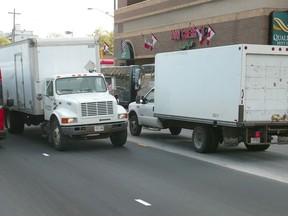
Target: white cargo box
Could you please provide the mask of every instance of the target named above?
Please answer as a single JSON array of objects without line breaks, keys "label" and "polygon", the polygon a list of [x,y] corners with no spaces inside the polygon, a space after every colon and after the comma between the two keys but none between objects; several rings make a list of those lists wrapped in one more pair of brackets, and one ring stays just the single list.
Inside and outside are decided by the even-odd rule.
[{"label": "white cargo box", "polygon": [[37,94],[43,92],[43,79],[52,75],[78,73],[86,73],[89,66],[93,65],[100,68],[100,63],[95,38],[91,37],[85,38],[65,38],[43,39],[29,39],[7,45],[0,47],[0,68],[2,69],[4,102],[5,104],[8,98],[14,98],[14,109],[23,112],[35,115],[39,115],[43,114],[42,102],[37,99]]},{"label": "white cargo box", "polygon": [[209,123],[214,124],[235,126],[240,122],[249,124],[253,122],[271,122],[272,116],[278,115],[283,118],[288,114],[288,48],[279,46],[239,44],[230,46],[164,53],[157,54],[155,61],[155,116],[187,121]]}]

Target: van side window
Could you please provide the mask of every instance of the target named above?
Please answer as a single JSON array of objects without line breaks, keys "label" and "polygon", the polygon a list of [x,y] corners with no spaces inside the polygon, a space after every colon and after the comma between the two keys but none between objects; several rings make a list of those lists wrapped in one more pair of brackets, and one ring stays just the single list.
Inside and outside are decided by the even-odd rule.
[{"label": "van side window", "polygon": [[46,81],[46,90],[45,95],[48,96],[53,96],[53,82],[51,81]]},{"label": "van side window", "polygon": [[154,103],[154,89],[150,91],[146,96],[146,102],[153,103]]}]

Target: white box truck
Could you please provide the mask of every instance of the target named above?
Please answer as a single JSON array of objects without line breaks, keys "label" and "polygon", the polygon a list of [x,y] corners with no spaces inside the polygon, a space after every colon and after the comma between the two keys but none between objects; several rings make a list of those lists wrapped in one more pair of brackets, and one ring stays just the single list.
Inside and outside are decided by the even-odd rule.
[{"label": "white box truck", "polygon": [[66,150],[70,138],[84,139],[95,138],[105,138],[110,137],[112,144],[116,146],[121,146],[126,143],[127,135],[127,127],[128,123],[127,112],[123,107],[118,105],[114,97],[109,94],[103,74],[100,73],[99,46],[98,39],[93,37],[85,38],[65,38],[43,39],[28,39],[0,47],[0,67],[2,72],[4,105],[5,107],[6,126],[9,133],[22,133],[24,129],[24,124],[31,125],[41,125],[43,135],[47,136],[57,150]]},{"label": "white box truck", "polygon": [[248,150],[259,151],[265,150],[272,144],[288,144],[288,47],[280,46],[262,45],[240,44],[220,47],[162,53],[156,55],[155,68],[155,87],[142,99],[137,98],[136,102],[129,105],[129,126],[132,135],[140,135],[142,126],[161,129],[169,127],[171,134],[179,134],[182,128],[193,129],[192,140],[192,145],[195,151],[203,153],[216,151],[219,143],[236,145],[243,141]]}]

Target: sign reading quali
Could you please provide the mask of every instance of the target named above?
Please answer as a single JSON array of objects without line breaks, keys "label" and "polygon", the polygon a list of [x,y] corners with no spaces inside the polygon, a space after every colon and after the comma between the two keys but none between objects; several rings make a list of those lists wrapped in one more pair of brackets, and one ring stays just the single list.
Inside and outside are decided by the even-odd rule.
[{"label": "sign reading quali", "polygon": [[288,11],[275,11],[270,14],[271,29],[270,30],[270,44],[275,45],[281,45],[288,46]]}]

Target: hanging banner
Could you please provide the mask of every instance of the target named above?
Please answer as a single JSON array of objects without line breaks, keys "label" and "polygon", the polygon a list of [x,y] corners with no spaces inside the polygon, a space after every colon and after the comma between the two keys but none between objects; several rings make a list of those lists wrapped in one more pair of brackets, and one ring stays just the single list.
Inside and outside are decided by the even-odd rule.
[{"label": "hanging banner", "polygon": [[119,49],[117,52],[117,58],[123,60],[127,60],[131,59],[131,52],[128,45],[127,44],[124,48],[123,46],[123,49]]},{"label": "hanging banner", "polygon": [[288,46],[288,11],[275,11],[270,14],[270,24],[271,22],[270,29],[270,43],[271,45],[275,45]]}]

